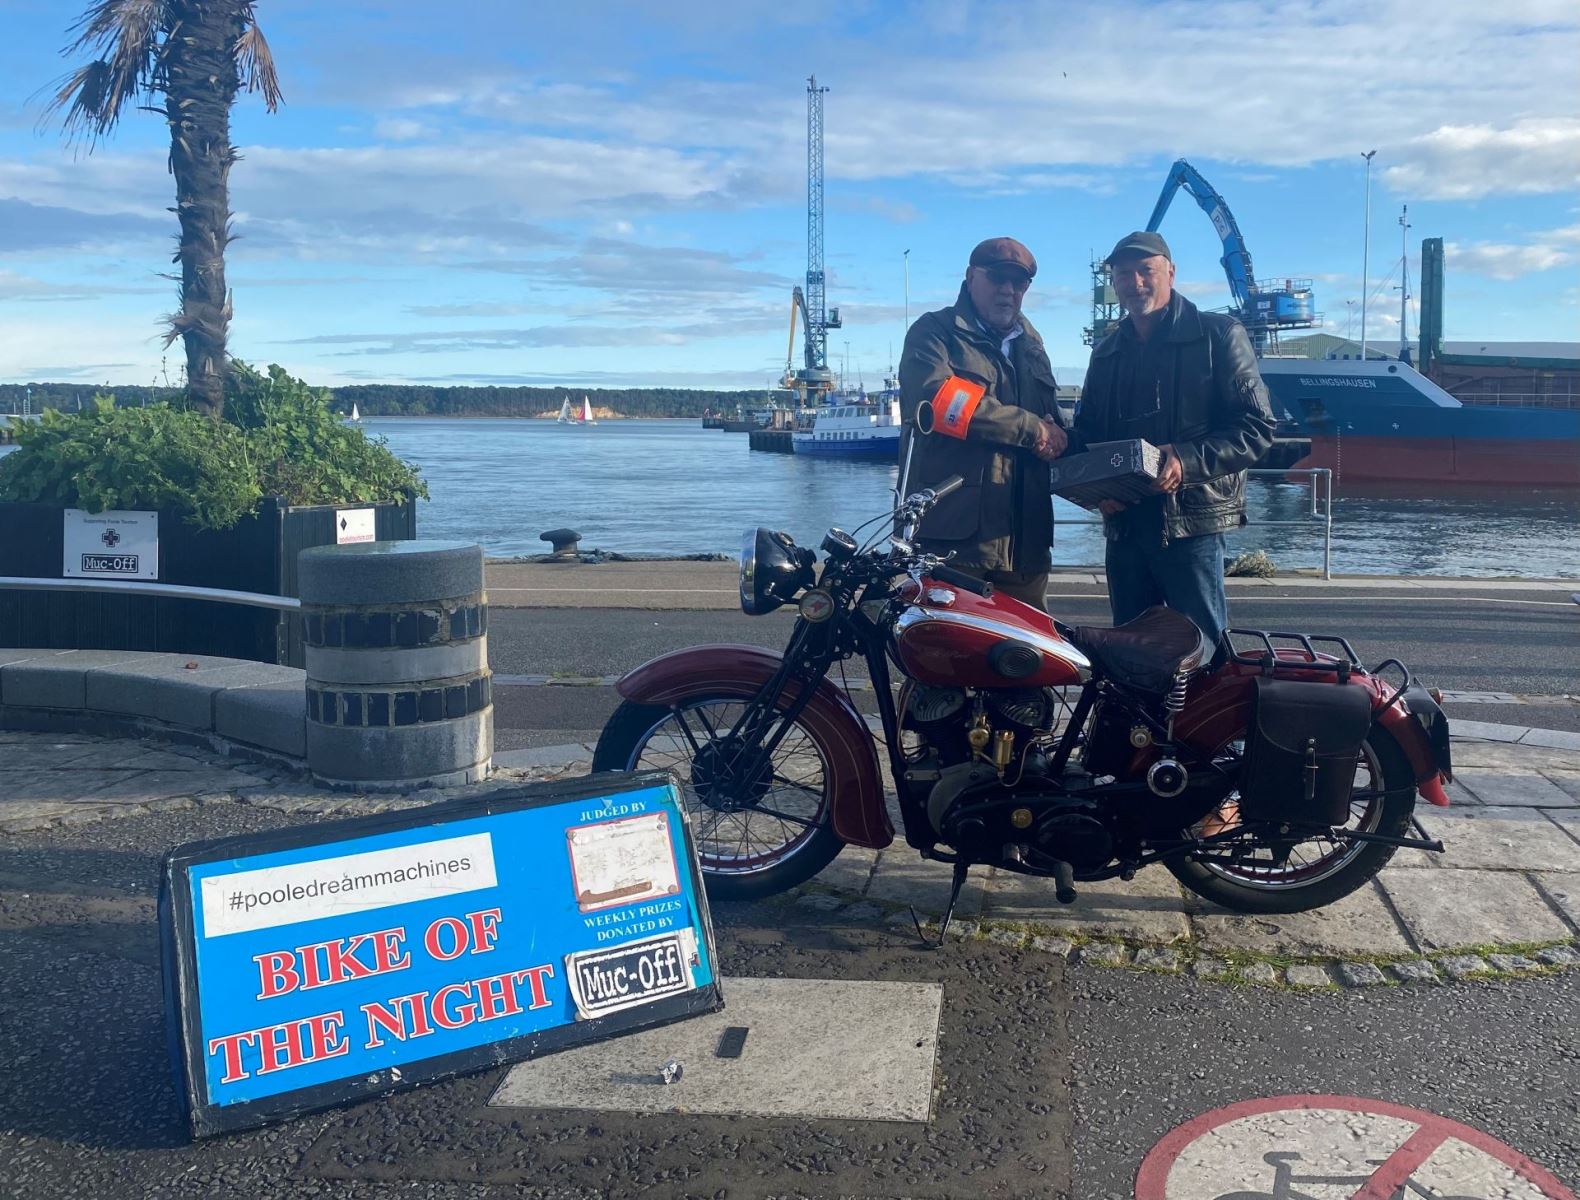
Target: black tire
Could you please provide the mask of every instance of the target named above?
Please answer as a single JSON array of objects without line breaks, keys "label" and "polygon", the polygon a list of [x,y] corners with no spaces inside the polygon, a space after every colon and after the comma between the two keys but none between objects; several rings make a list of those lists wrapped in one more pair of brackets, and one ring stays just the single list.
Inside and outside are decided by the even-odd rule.
[{"label": "black tire", "polygon": [[[747,698],[724,689],[673,707],[623,702],[604,727],[595,752],[592,770],[668,769],[678,778],[710,900],[754,900],[786,891],[816,876],[844,847],[832,826],[832,781],[828,773],[829,752],[803,723],[796,722],[775,751],[772,777],[752,785],[732,779],[722,788],[710,778],[709,754],[718,753],[732,714],[738,714]],[[679,721],[685,721],[689,734],[683,737]]]},{"label": "black tire", "polygon": [[[1374,843],[1342,843],[1326,837],[1315,842],[1327,852],[1294,863],[1257,868],[1254,864],[1176,860],[1165,863],[1178,880],[1197,895],[1236,912],[1270,914],[1299,912],[1330,905],[1362,887],[1382,869],[1395,853],[1395,847]],[[1406,755],[1389,733],[1374,725],[1364,744],[1351,800],[1351,818],[1345,827],[1395,837],[1407,836],[1415,803],[1415,775]],[[1304,842],[1293,853],[1299,854],[1313,843]]]}]

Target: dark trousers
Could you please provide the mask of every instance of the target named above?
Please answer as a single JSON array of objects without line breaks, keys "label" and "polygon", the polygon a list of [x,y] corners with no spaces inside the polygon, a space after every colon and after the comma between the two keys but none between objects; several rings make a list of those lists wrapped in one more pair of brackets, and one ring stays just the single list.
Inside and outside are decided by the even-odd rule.
[{"label": "dark trousers", "polygon": [[1228,618],[1223,569],[1225,542],[1222,533],[1172,540],[1166,547],[1148,539],[1133,538],[1108,541],[1106,555],[1106,572],[1113,623],[1119,625],[1133,619],[1150,607],[1162,604],[1190,618],[1215,644],[1227,626]]}]

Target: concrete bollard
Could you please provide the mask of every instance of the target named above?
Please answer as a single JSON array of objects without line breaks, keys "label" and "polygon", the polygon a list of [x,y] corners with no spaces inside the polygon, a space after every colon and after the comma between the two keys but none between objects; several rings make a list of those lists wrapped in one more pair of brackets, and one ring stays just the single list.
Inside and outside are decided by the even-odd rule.
[{"label": "concrete bollard", "polygon": [[485,778],[493,749],[491,681],[486,648],[487,615],[482,548],[474,544],[440,541],[391,541],[305,549],[298,558],[307,683],[307,761],[314,778],[332,786],[404,791],[421,785],[452,786]]}]

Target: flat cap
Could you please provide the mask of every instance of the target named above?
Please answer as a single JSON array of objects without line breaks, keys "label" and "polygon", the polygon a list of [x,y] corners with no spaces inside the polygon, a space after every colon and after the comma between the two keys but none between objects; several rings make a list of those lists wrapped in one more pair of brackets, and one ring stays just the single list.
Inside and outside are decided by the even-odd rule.
[{"label": "flat cap", "polygon": [[1030,277],[1034,277],[1037,269],[1036,260],[1027,247],[1017,240],[1007,237],[997,237],[982,241],[973,250],[968,261],[971,267],[1013,267],[1024,271]]},{"label": "flat cap", "polygon": [[1143,231],[1135,231],[1120,239],[1110,254],[1104,261],[1110,266],[1115,259],[1128,254],[1133,254],[1145,257],[1160,255],[1172,262],[1171,252],[1165,240],[1157,232]]}]

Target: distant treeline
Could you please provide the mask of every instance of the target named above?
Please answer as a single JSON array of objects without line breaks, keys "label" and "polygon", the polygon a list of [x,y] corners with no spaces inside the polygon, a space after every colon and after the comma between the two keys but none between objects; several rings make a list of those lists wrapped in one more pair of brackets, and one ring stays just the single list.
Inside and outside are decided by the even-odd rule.
[{"label": "distant treeline", "polygon": [[[391,384],[345,386],[332,389],[338,410],[349,412],[354,402],[361,415],[517,417],[530,417],[557,410],[568,397],[577,407],[585,395],[594,407],[633,417],[700,417],[706,411],[734,414],[737,407],[762,408],[767,394],[761,391],[700,391],[669,388],[597,389],[513,387],[441,387]],[[29,389],[34,413],[47,406],[73,412],[79,403],[86,405],[97,392],[112,392],[120,405],[128,406],[174,398],[181,389],[130,385],[41,384],[0,384],[0,412],[19,412]]]},{"label": "distant treeline", "polygon": [[766,400],[764,391],[698,391],[674,388],[602,389],[511,387],[436,387],[394,384],[345,386],[333,389],[340,407],[348,411],[354,401],[362,415],[426,415],[508,417],[530,417],[559,410],[567,398],[578,408],[584,395],[595,409],[605,409],[630,417],[700,417],[705,410],[734,412],[738,405],[760,409]]}]

